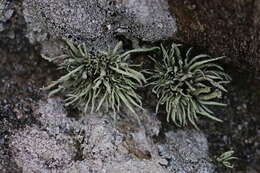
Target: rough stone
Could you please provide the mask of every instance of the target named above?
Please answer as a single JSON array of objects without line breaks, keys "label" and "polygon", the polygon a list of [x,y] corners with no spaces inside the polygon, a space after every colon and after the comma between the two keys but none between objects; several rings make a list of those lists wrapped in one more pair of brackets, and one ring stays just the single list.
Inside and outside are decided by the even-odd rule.
[{"label": "rough stone", "polygon": [[71,163],[72,157],[69,150],[71,150],[67,144],[70,143],[67,141],[65,142],[52,137],[47,133],[36,128],[27,128],[22,132],[15,134],[20,136],[13,141],[13,145],[15,145],[13,152],[15,157],[14,158],[17,164],[22,168],[23,172],[27,173],[40,172],[48,172],[53,169],[57,171],[54,172],[60,172]]},{"label": "rough stone", "polygon": [[[253,72],[258,72],[257,78],[260,73],[260,46],[259,42],[260,38],[260,21],[259,23],[260,15],[260,0],[236,0],[228,1],[224,0],[216,1],[202,1],[174,0],[170,0],[169,4],[171,11],[175,16],[177,21],[178,31],[174,40],[190,45],[196,46],[213,56],[227,56],[225,62],[231,64],[239,71],[247,71],[251,74]],[[191,9],[190,7],[195,7],[195,9]]]},{"label": "rough stone", "polygon": [[0,32],[4,31],[5,28],[3,24],[1,22],[0,24]]},{"label": "rough stone", "polygon": [[27,36],[31,43],[46,41],[50,37],[52,41],[56,38],[66,37],[72,39],[76,42],[85,42],[90,49],[95,50],[112,47],[116,44],[118,36],[123,36],[128,39],[133,40],[139,39],[145,41],[155,41],[168,39],[177,31],[174,18],[170,14],[168,10],[168,4],[166,0],[123,0],[119,1],[111,0],[86,0],[79,1],[75,0],[62,0],[58,1],[52,0],[26,0],[23,2],[24,10],[24,15],[28,28]]},{"label": "rough stone", "polygon": [[191,130],[180,130],[176,132],[170,131],[165,134],[166,138],[166,143],[159,146],[160,157],[161,155],[165,159],[169,160],[169,167],[168,167],[171,172],[182,173],[186,172],[207,173],[213,173],[215,168],[210,162],[207,154],[208,152],[208,147],[207,140],[203,133]]},{"label": "rough stone", "polygon": [[1,0],[0,3],[0,48],[4,48],[4,49],[9,51],[10,52],[15,52],[28,51],[28,47],[29,45],[27,40],[25,36],[26,27],[23,16],[21,11],[22,9],[22,1],[19,0],[15,1],[5,0]]},{"label": "rough stone", "polygon": [[[186,170],[193,171],[199,169],[198,173],[210,173],[212,166],[207,160],[207,141],[203,135],[193,132],[187,132],[183,131],[166,133],[166,143],[158,144],[153,141],[152,136],[158,135],[160,123],[154,124],[150,124],[153,128],[147,129],[148,126],[141,126],[128,115],[122,116],[119,122],[114,124],[113,118],[108,114],[104,115],[98,114],[89,114],[78,119],[70,118],[64,109],[60,99],[49,99],[46,101],[41,101],[38,108],[35,113],[36,118],[40,121],[40,125],[34,125],[16,133],[11,137],[10,147],[14,159],[16,163],[24,172],[29,173],[37,172],[40,173],[47,173],[51,172],[56,173],[88,173],[93,172],[98,173],[102,172],[107,173],[142,173],[146,172],[159,173],[181,172]],[[152,116],[146,111],[142,113],[141,120],[142,124],[159,121],[151,118]],[[202,163],[202,158],[205,158],[204,165]]]},{"label": "rough stone", "polygon": [[11,18],[14,11],[13,10],[8,7],[10,7],[10,3],[8,1],[4,0],[0,2],[0,32],[2,32],[6,29],[5,24],[5,22]]},{"label": "rough stone", "polygon": [[10,8],[9,7],[9,3],[10,5],[9,1],[5,0],[2,0],[0,3],[0,22],[5,22],[11,18],[14,12],[14,10]]}]

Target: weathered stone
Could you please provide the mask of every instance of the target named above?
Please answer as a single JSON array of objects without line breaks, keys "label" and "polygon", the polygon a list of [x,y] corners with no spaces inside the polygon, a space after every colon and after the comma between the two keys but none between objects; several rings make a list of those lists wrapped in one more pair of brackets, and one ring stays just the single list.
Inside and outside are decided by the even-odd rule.
[{"label": "weathered stone", "polygon": [[112,47],[118,42],[117,37],[119,36],[123,36],[131,40],[139,39],[145,41],[155,41],[168,39],[177,31],[175,21],[168,11],[168,4],[166,0],[124,0],[120,1],[110,0],[86,0],[77,1],[75,0],[62,0],[58,1],[52,0],[25,0],[23,4],[24,6],[24,15],[28,28],[28,32],[27,36],[31,43],[40,42],[50,39],[47,38],[47,32],[50,36],[52,42],[56,38],[65,37],[73,39],[76,42],[85,42],[90,49],[97,50]]},{"label": "weathered stone", "polygon": [[57,170],[54,172],[62,172],[64,167],[68,167],[72,160],[72,156],[70,153],[71,148],[68,145],[70,140],[63,141],[51,136],[46,132],[40,130],[36,128],[26,128],[25,130],[15,135],[19,136],[13,140],[11,145],[14,145],[13,151],[16,164],[23,168],[23,172],[30,173],[37,172],[42,173],[49,172],[49,170]]},{"label": "weathered stone", "polygon": [[259,42],[260,38],[260,25],[259,21],[260,17],[260,0],[237,0],[227,1],[223,0],[217,1],[197,1],[199,2],[183,0],[171,0],[169,3],[171,11],[175,15],[178,27],[178,31],[174,39],[188,45],[193,45],[202,49],[209,54],[213,56],[226,56],[225,61],[231,64],[239,70],[244,70],[252,72],[260,72],[260,46]]},{"label": "weathered stone", "polygon": [[14,12],[14,10],[10,8],[8,8],[10,3],[8,3],[10,2],[6,0],[2,0],[0,3],[0,22],[5,22],[11,18]]},{"label": "weathered stone", "polygon": [[0,48],[4,48],[10,52],[14,52],[27,51],[29,50],[27,49],[29,45],[24,33],[26,30],[26,26],[21,12],[22,8],[22,3],[20,0],[16,1],[5,0],[1,0],[0,3]]},{"label": "weathered stone", "polygon": [[[80,172],[85,173],[95,172],[98,173],[102,172],[107,173],[142,173],[146,172],[157,173],[164,173],[190,171],[196,171],[200,173],[211,173],[212,165],[207,161],[208,157],[207,141],[204,136],[196,132],[182,131],[175,133],[172,132],[166,133],[166,143],[160,144],[154,143],[152,136],[157,135],[158,130],[154,129],[161,127],[155,124],[153,128],[147,129],[148,126],[140,126],[132,115],[124,115],[127,117],[122,117],[118,123],[114,124],[113,118],[108,114],[104,115],[100,114],[90,114],[78,119],[73,119],[68,117],[59,99],[48,99],[47,103],[43,101],[39,103],[39,109],[34,113],[42,125],[34,125],[14,134],[11,140],[10,148],[17,165],[22,168],[24,172],[29,173],[35,172],[42,173],[46,173],[50,172],[57,173],[76,173]],[[148,112],[143,113],[139,112],[142,124],[153,122],[158,120],[152,119]]]},{"label": "weathered stone", "polygon": [[5,29],[4,25],[2,24],[4,23],[0,23],[0,32],[4,31]]},{"label": "weathered stone", "polygon": [[169,161],[168,168],[171,172],[182,173],[186,172],[207,173],[213,173],[215,168],[210,162],[208,156],[208,145],[207,140],[203,133],[192,130],[180,130],[176,132],[171,131],[166,133],[166,140],[165,144],[160,145],[159,148],[160,156]]}]

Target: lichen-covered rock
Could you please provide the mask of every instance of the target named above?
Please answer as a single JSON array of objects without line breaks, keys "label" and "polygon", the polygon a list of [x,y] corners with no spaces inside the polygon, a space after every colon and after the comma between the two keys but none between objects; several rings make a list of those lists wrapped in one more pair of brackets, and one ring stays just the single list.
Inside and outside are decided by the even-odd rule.
[{"label": "lichen-covered rock", "polygon": [[8,52],[13,52],[28,51],[28,42],[25,36],[26,27],[24,19],[22,15],[22,2],[20,1],[0,0],[0,48],[5,48],[3,49],[10,51]]},{"label": "lichen-covered rock", "polygon": [[[152,143],[148,143],[149,147],[143,146],[147,144],[137,140],[146,140],[151,142],[153,141],[145,139],[151,137],[143,134],[139,138],[125,139],[127,130],[119,131],[115,126],[113,119],[107,115],[101,115],[97,114],[91,115],[87,115],[77,120],[68,117],[59,99],[48,99],[48,102],[39,102],[39,109],[34,113],[42,125],[34,125],[16,133],[12,136],[10,147],[17,165],[22,168],[24,172],[29,173],[35,172],[44,173],[52,172],[55,173],[76,173],[80,172],[85,173],[95,172],[97,173],[104,172],[111,173],[118,172],[123,173],[127,172],[131,173],[134,172],[138,173],[149,172],[164,173],[166,169],[159,165],[158,156],[153,156],[153,152],[151,147]],[[147,149],[146,153],[151,153],[147,159],[142,158],[143,154],[141,149]],[[131,129],[135,125],[135,130],[145,134],[145,131],[138,131],[137,123],[131,123]],[[134,146],[137,142],[140,146]],[[132,133],[128,131],[130,137]],[[149,133],[153,133],[150,129]],[[148,115],[145,116],[149,119]]]},{"label": "lichen-covered rock", "polygon": [[176,132],[172,131],[165,133],[166,138],[166,142],[159,146],[159,151],[161,157],[168,160],[169,164],[168,168],[171,172],[182,173],[186,172],[207,173],[213,173],[215,168],[210,162],[208,155],[208,147],[207,140],[203,133],[192,130],[180,130]]},{"label": "lichen-covered rock", "polygon": [[26,128],[25,130],[15,135],[19,135],[18,139],[17,136],[13,142],[14,147],[13,150],[15,160],[17,165],[21,166],[24,173],[43,172],[49,172],[49,170],[57,170],[54,172],[61,172],[65,169],[63,168],[67,168],[71,162],[73,155],[70,154],[69,140],[64,141],[51,136],[46,132],[40,130],[36,128]]},{"label": "lichen-covered rock", "polygon": [[14,10],[13,10],[9,8],[10,4],[8,1],[4,0],[2,0],[0,3],[0,32],[4,31],[7,27],[6,28],[5,22],[11,18],[13,14]]},{"label": "lichen-covered rock", "polygon": [[14,10],[10,8],[8,8],[10,4],[10,2],[6,0],[2,0],[0,3],[0,22],[5,22],[11,18],[14,12]]},{"label": "lichen-covered rock", "polygon": [[259,78],[260,66],[260,22],[259,23],[260,15],[260,0],[236,0],[228,1],[224,0],[216,1],[201,1],[175,0],[170,0],[169,3],[171,11],[175,15],[178,27],[177,40],[185,44],[197,46],[202,50],[207,51],[207,53],[213,56],[226,56],[225,61],[235,67],[237,71],[247,71],[251,74],[257,72]]},{"label": "lichen-covered rock", "polygon": [[142,40],[147,41],[155,41],[167,39],[172,38],[177,29],[175,21],[169,11],[168,1],[164,0],[122,0],[122,5],[121,3],[120,9],[124,9],[122,15],[129,23],[128,24],[124,23],[120,29],[124,28],[128,28],[133,37],[136,37]]},{"label": "lichen-covered rock", "polygon": [[[6,0],[2,0],[0,3],[0,33],[4,31],[8,28],[6,23],[12,16],[14,12],[14,10],[10,8],[10,2]],[[10,32],[9,33],[10,35]]]},{"label": "lichen-covered rock", "polygon": [[146,41],[154,41],[163,40],[172,37],[176,30],[175,21],[168,11],[168,4],[166,0],[122,0],[118,1],[112,0],[60,0],[24,0],[23,4],[24,8],[24,16],[28,26],[28,32],[27,36],[31,43],[40,42],[48,40],[48,33],[50,36],[51,40],[62,37],[72,38],[75,42],[86,42],[88,47],[95,50],[113,47],[117,41],[116,37],[120,35],[125,37],[131,40],[138,39]]},{"label": "lichen-covered rock", "polygon": [[[147,125],[139,125],[132,115],[121,116],[120,120],[114,124],[113,118],[108,115],[94,114],[90,114],[80,118],[69,118],[63,107],[60,99],[48,99],[48,102],[41,101],[37,110],[34,115],[40,122],[40,124],[36,124],[31,127],[27,127],[21,131],[17,131],[12,137],[10,143],[10,147],[14,160],[18,166],[22,168],[23,172],[30,173],[36,172],[39,173],[94,173],[143,173],[147,172],[152,173],[166,173],[175,172],[179,173],[185,171],[189,172],[210,173],[212,166],[207,160],[207,142],[204,136],[196,133],[182,131],[175,133],[172,132],[166,133],[166,142],[158,144],[153,141],[152,136],[158,135],[160,124],[156,119],[147,112],[139,113],[142,123]],[[202,159],[205,159],[205,165],[202,164]]]}]

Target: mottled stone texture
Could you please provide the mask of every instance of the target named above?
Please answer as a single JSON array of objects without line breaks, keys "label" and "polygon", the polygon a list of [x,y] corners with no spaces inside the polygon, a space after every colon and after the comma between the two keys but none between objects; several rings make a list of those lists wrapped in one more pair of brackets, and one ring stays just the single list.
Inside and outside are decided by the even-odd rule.
[{"label": "mottled stone texture", "polygon": [[16,52],[26,50],[28,46],[28,42],[25,38],[26,25],[25,24],[24,19],[22,16],[21,7],[22,9],[22,4],[20,0],[15,1],[5,0],[0,0],[0,48],[4,48],[10,52]]},{"label": "mottled stone texture", "polygon": [[184,131],[180,130],[176,132],[171,131],[166,133],[166,143],[159,146],[160,150],[159,150],[164,159],[169,160],[169,165],[168,169],[172,172],[184,173],[193,172],[199,173],[214,172],[214,169],[208,159],[207,152],[208,154],[208,147],[207,140],[203,134],[199,132],[191,130],[186,130]]},{"label": "mottled stone texture", "polygon": [[[11,18],[13,14],[14,10],[10,8],[9,7],[10,3],[6,0],[2,0],[0,3],[0,22],[5,22]],[[2,31],[0,28],[0,32]]]},{"label": "mottled stone texture", "polygon": [[189,131],[170,132],[166,133],[164,142],[155,143],[152,137],[158,135],[160,124],[158,120],[147,111],[139,112],[143,126],[139,126],[133,115],[125,115],[115,124],[109,114],[103,115],[98,114],[86,115],[78,119],[69,118],[63,107],[60,99],[48,99],[48,101],[40,101],[38,109],[34,112],[34,116],[40,121],[40,124],[27,127],[22,130],[15,132],[10,141],[10,149],[15,162],[25,173],[50,173],[133,173],[173,173],[193,172],[200,173],[213,173],[213,165],[209,162],[207,142],[205,136],[197,132]]},{"label": "mottled stone texture", "polygon": [[260,15],[260,0],[228,0],[206,1],[200,0],[196,1],[180,0],[169,0],[170,9],[176,18],[179,32],[177,33],[178,37],[173,38],[186,44],[187,44],[196,46],[214,56],[227,56],[226,62],[232,64],[239,71],[245,70],[251,73],[258,72],[258,79],[260,72],[260,21],[259,23]]},{"label": "mottled stone texture", "polygon": [[177,29],[175,23],[175,21],[168,11],[168,4],[166,0],[58,0],[24,0],[23,4],[24,8],[24,15],[28,28],[28,32],[27,36],[31,43],[40,42],[57,37],[65,37],[70,38],[77,42],[86,42],[89,47],[95,50],[109,47],[113,47],[118,40],[116,38],[119,36],[123,36],[131,40],[138,39],[145,41],[155,41],[168,39],[173,36]]}]

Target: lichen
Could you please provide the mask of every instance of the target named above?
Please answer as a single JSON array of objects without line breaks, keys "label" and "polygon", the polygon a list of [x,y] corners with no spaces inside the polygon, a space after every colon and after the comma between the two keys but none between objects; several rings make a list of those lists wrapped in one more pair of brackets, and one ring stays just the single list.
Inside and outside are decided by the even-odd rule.
[{"label": "lichen", "polygon": [[56,81],[55,81],[44,89],[52,89],[48,96],[51,96],[59,92],[66,93],[65,106],[74,105],[82,105],[84,109],[84,112],[90,111],[91,113],[102,110],[100,109],[104,106],[107,110],[111,108],[114,114],[120,110],[121,105],[125,105],[131,112],[135,113],[134,107],[142,108],[142,104],[141,97],[137,94],[136,89],[142,86],[146,81],[145,77],[139,72],[134,69],[135,64],[131,64],[127,63],[131,53],[145,52],[154,50],[158,48],[142,49],[134,49],[123,53],[119,53],[119,50],[122,46],[122,42],[119,42],[113,50],[103,51],[99,51],[95,57],[90,55],[84,43],[76,46],[71,41],[66,41],[69,49],[65,49],[64,54],[55,58],[49,58],[45,57],[45,59],[52,61],[62,61],[59,64],[59,68],[64,70],[66,74],[61,77]]},{"label": "lichen", "polygon": [[231,79],[224,71],[222,67],[214,63],[216,61],[225,58],[223,57],[212,58],[208,55],[202,54],[192,57],[192,47],[185,54],[179,50],[180,45],[173,43],[167,51],[162,45],[161,47],[163,60],[162,63],[158,63],[157,60],[153,59],[156,65],[155,70],[152,71],[149,84],[153,86],[153,92],[158,96],[158,103],[156,109],[157,113],[160,105],[165,105],[167,116],[167,121],[172,120],[177,126],[187,126],[188,122],[197,128],[196,122],[199,120],[197,115],[201,115],[217,121],[221,121],[219,118],[215,117],[209,106],[226,106],[218,100],[222,98],[222,93],[227,91],[224,87],[225,84],[229,83]]}]

